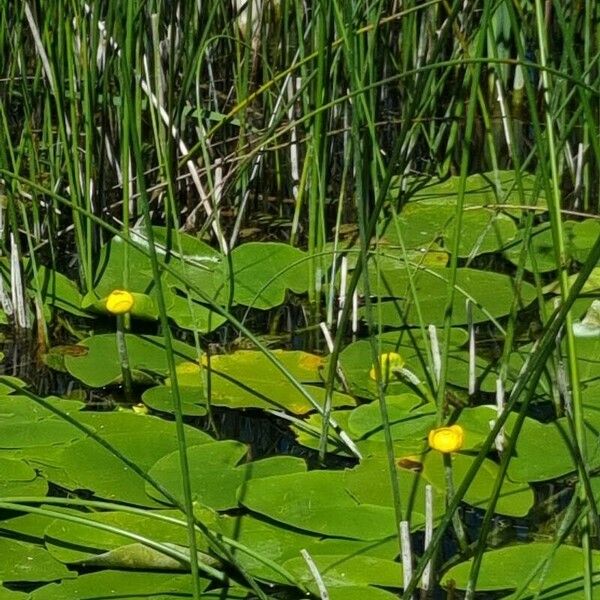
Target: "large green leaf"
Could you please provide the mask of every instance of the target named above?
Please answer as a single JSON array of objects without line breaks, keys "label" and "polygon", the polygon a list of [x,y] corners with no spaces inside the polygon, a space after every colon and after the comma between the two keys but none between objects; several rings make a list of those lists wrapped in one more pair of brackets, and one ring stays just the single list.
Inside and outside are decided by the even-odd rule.
[{"label": "large green leaf", "polygon": [[46,304],[52,309],[57,308],[78,316],[83,317],[90,316],[88,312],[82,309],[82,296],[75,283],[62,274],[46,267],[42,266],[37,269],[37,276],[32,278],[32,284],[40,294]]},{"label": "large green leaf", "polygon": [[329,600],[397,600],[398,596],[397,595],[379,588],[368,586],[345,586],[343,587],[332,587],[329,591]]},{"label": "large green leaf", "polygon": [[250,242],[237,247],[232,251],[231,256],[234,272],[234,302],[247,306],[262,309],[272,308],[283,303],[287,289],[301,294],[308,289],[309,285],[307,253],[287,244],[271,242]]},{"label": "large green leaf", "polygon": [[[388,332],[374,338],[380,356],[392,352],[399,354],[404,360],[405,368],[411,371],[423,384],[430,385],[432,377],[429,367],[431,362],[428,356],[429,350],[418,334],[410,335],[406,332]],[[377,398],[378,393],[376,381],[372,375],[373,359],[371,343],[363,339],[348,345],[340,354],[340,364],[351,393],[366,398]],[[469,363],[468,352],[460,347],[466,340],[464,332],[458,329],[452,329],[453,342],[448,355],[447,383],[460,388],[467,388]],[[476,357],[476,372],[478,388],[482,391],[495,391],[496,368],[483,358]],[[386,395],[396,395],[414,391],[403,379],[390,373],[385,388]],[[510,380],[506,387],[510,388]]]},{"label": "large green leaf", "polygon": [[[540,185],[536,181],[536,176],[529,173],[520,173],[520,177],[513,171],[495,171],[470,175],[465,179],[464,202],[466,206],[493,207],[500,205],[507,213],[519,216],[522,212],[521,206],[526,205],[546,206],[546,202]],[[453,176],[441,181],[434,178],[414,180],[409,200],[411,202],[439,204],[443,202],[454,206],[457,202],[460,186],[460,176]]]},{"label": "large green leaf", "polygon": [[[136,246],[131,246],[118,237],[113,238],[101,251],[97,272],[97,279],[94,291],[96,297],[103,298],[115,289],[126,289],[131,292],[145,295],[149,302],[154,302],[156,291],[151,262],[147,254],[149,246],[145,233],[138,230],[133,230],[130,237]],[[153,230],[159,263],[166,264],[177,275],[183,277],[193,285],[203,290],[207,297],[225,305],[227,297],[224,283],[228,279],[224,276],[222,255],[202,242],[186,234],[180,234],[181,254],[176,247],[175,241],[165,228],[155,226]],[[206,298],[191,294],[188,304],[185,287],[175,275],[165,272],[163,276],[164,288],[168,315],[180,326],[186,328],[196,328],[201,331],[211,331],[226,320],[212,311],[203,302]],[[143,316],[150,317],[156,315],[147,311]],[[133,313],[137,310],[134,304]]]},{"label": "large green leaf", "polygon": [[[234,408],[257,408],[283,410],[300,415],[315,410],[315,406],[269,361],[263,353],[255,351],[240,351],[227,355],[217,355],[210,359],[210,374],[206,364],[201,368],[198,364],[189,362],[180,364],[178,368],[178,383],[182,385],[185,414],[199,414],[206,403],[203,381],[207,381],[210,375],[210,405]],[[318,356],[302,352],[292,351],[276,351],[275,355],[290,374],[300,382],[320,382],[320,369],[324,361]],[[172,399],[168,379],[166,385],[151,389],[143,395],[143,399],[150,407],[172,413]],[[324,388],[313,385],[303,385],[304,390],[318,406],[324,406],[326,393]],[[352,406],[356,401],[350,396],[336,391],[332,398],[333,406]]]},{"label": "large green leaf", "polygon": [[273,520],[299,529],[327,535],[366,540],[375,540],[394,535],[396,528],[394,511],[391,505],[379,506],[358,502],[345,491],[345,476],[343,472],[327,471],[312,471],[304,473],[298,473],[249,481],[244,488],[240,502],[251,510],[264,515]]},{"label": "large green leaf", "polygon": [[[46,546],[49,552],[58,560],[65,563],[84,563],[108,551],[129,546],[129,557],[126,553],[120,557],[122,561],[121,567],[131,568],[134,560],[139,560],[139,551],[137,557],[131,547],[132,542],[131,538],[107,531],[62,519],[55,519],[45,528]],[[157,542],[184,545],[188,545],[188,537],[186,527],[170,523],[152,517],[152,513],[148,511],[148,516],[126,512],[111,511],[92,513],[83,515],[93,524],[100,523],[143,536]],[[157,511],[159,515],[186,521],[185,515],[175,510]],[[205,547],[200,536],[197,541],[199,549]]]},{"label": "large green leaf", "polygon": [[[485,552],[481,564],[477,586],[477,591],[511,590],[522,586],[539,563],[551,553],[552,547],[551,543],[532,542]],[[543,587],[547,589],[549,594],[546,598],[563,598],[563,595],[555,595],[551,593],[555,587],[561,584],[576,584],[580,594],[577,598],[583,598],[583,556],[580,548],[563,544],[557,548],[550,566],[545,572]],[[459,589],[466,589],[473,558],[449,569],[444,575],[441,582],[443,586],[454,586]],[[596,575],[600,574],[600,552],[591,551],[593,571]],[[540,584],[538,575],[527,587],[528,593],[537,590]]]},{"label": "large green leaf", "polygon": [[[90,337],[77,344],[87,350],[79,356],[65,356],[65,366],[71,375],[91,387],[102,387],[122,381],[121,363],[117,346],[116,334],[102,334]],[[153,376],[166,376],[168,372],[167,353],[163,338],[157,336],[125,334],[126,347],[133,381],[151,382]],[[193,359],[196,354],[194,348],[174,339],[173,344],[175,362],[178,364]]]},{"label": "large green leaf", "polygon": [[[402,394],[398,396],[387,396],[386,401],[390,432],[393,440],[401,440],[419,438],[425,438],[429,430],[436,426],[436,408],[432,403],[422,406],[418,406],[422,401],[419,397],[409,394]],[[378,402],[373,402],[369,404],[364,404],[353,410],[350,416],[348,424],[350,433],[358,438],[381,442],[385,440],[384,428],[382,422],[380,407]]]},{"label": "large green leaf", "polygon": [[[148,506],[157,506],[156,502],[149,498],[144,491],[144,480],[136,474],[119,459],[93,439],[87,438],[73,444],[60,448],[51,460],[52,470],[43,465],[39,467],[51,481],[71,490],[76,489],[91,490],[97,497]],[[94,428],[102,438],[147,472],[153,464],[163,456],[175,451],[178,447],[175,424],[158,418],[131,413],[117,412],[119,413],[81,413],[78,417],[83,423]],[[210,436],[192,427],[186,427],[186,443],[196,445],[214,441]]]},{"label": "large green leaf", "polygon": [[29,596],[27,593],[15,591],[6,588],[0,585],[0,600],[28,600]]},{"label": "large green leaf", "polygon": [[[362,455],[372,457],[381,457],[387,454],[386,444],[380,440],[378,435],[360,438],[353,434],[348,421],[353,411],[341,409],[332,411],[331,415],[344,432],[349,433]],[[323,428],[322,416],[318,413],[313,413],[302,421],[298,421],[291,426],[299,443],[306,447],[316,450],[320,450],[320,440]],[[426,446],[423,438],[415,437],[408,437],[401,440],[393,440],[394,451],[396,456],[403,457],[421,454]],[[329,434],[327,446],[328,453],[344,456],[352,456],[346,446],[336,438],[331,436],[331,428],[328,428]]]},{"label": "large green leaf", "polygon": [[[533,506],[534,500],[533,490],[525,483],[515,483],[505,478],[502,484],[499,497],[494,512],[508,516],[525,517]],[[464,501],[471,505],[485,510],[489,504],[494,484],[499,472],[498,464],[486,458],[477,472],[464,497]],[[435,487],[441,492],[446,489],[446,474],[441,453],[434,451],[429,451],[424,457],[422,474]],[[451,461],[455,485],[458,487],[466,476],[474,460],[474,456],[459,453],[451,454]]]},{"label": "large green leaf", "polygon": [[[311,555],[319,573],[326,587],[365,586],[365,593],[368,589],[367,585],[376,585],[393,588],[402,588],[403,569],[400,563],[376,557],[362,556],[334,555]],[[302,557],[296,557],[285,562],[283,566],[297,577],[298,581],[305,585],[315,593],[318,593],[313,576],[306,563]]]},{"label": "large green leaf", "polygon": [[[260,479],[274,475],[305,472],[306,466],[302,459],[283,456],[273,457],[254,462],[239,464],[249,451],[244,444],[234,441],[221,441],[188,448],[187,455],[190,472],[190,479],[194,500],[216,510],[225,510],[237,507],[236,491],[240,488],[242,497],[244,488],[251,480]],[[183,482],[181,474],[178,452],[172,452],[155,463],[149,471],[149,475],[159,482],[177,498],[183,501]],[[159,500],[167,501],[159,492],[147,484],[145,489],[149,495]]]},{"label": "large green leaf", "polygon": [[[366,459],[353,469],[342,471],[314,471],[271,477],[258,481],[250,480],[240,495],[240,502],[251,510],[266,516],[275,521],[304,530],[325,535],[363,540],[380,540],[395,534],[393,500],[386,460],[382,458]],[[411,471],[399,469],[397,473],[403,505],[411,507],[409,518],[412,526],[416,529],[424,524],[424,479]],[[436,490],[435,510],[437,515],[444,512],[444,503]]]},{"label": "large green leaf", "polygon": [[[74,427],[43,407],[30,397],[15,394],[8,396],[0,396],[0,449],[29,448],[69,443],[83,438],[83,434]],[[81,403],[72,401],[48,398],[47,401],[52,402],[59,408],[66,412],[78,412],[82,405]]]},{"label": "large green leaf", "polygon": [[77,574],[70,571],[61,563],[52,557],[50,553],[42,547],[29,543],[17,541],[0,537],[0,581],[5,582],[48,582],[73,577]]},{"label": "large green leaf", "polygon": [[[447,251],[451,245],[454,235],[456,210],[455,206],[444,202],[414,202],[407,204],[398,217],[387,222],[382,233],[382,243],[401,248],[400,239],[406,249],[430,249],[433,243],[439,242]],[[463,212],[461,231],[459,242],[459,257],[470,257],[485,253],[494,252],[504,247],[516,236],[517,230],[516,224],[511,217],[487,208],[477,208]]]},{"label": "large green leaf", "polygon": [[[368,542],[337,538],[324,538],[295,530],[267,521],[260,520],[248,515],[231,517],[222,517],[218,525],[224,534],[252,549],[262,557],[281,565],[287,560],[299,556],[302,549],[306,549],[311,555],[337,555],[374,557],[392,560],[398,553],[397,538],[385,541]],[[257,558],[249,555],[241,550],[235,550],[235,555],[240,564],[254,576],[264,580],[289,584],[289,580],[284,576]]]},{"label": "large green leaf", "polygon": [[[433,324],[439,326],[443,325],[448,293],[448,280],[451,270],[419,270],[413,273],[413,281],[417,298],[413,298],[408,274],[405,268],[382,270],[370,273],[370,293],[381,298],[394,298],[391,300],[383,301],[373,307],[373,314],[381,325],[396,327],[420,324],[419,313],[415,305],[417,300],[424,325]],[[477,323],[504,316],[509,313],[515,296],[519,299],[518,307],[523,308],[529,305],[536,297],[535,287],[523,281],[518,288],[515,283],[509,276],[497,273],[466,268],[459,268],[456,272],[456,284],[452,309],[452,325],[461,325],[467,323],[466,299],[470,299],[473,304],[473,321]],[[365,313],[363,308],[359,313],[364,317]]]},{"label": "large green leaf", "polygon": [[46,494],[48,488],[47,481],[38,475],[34,469],[25,462],[21,460],[15,460],[5,457],[0,457],[0,497],[15,496],[42,496]]},{"label": "large green leaf", "polygon": [[[182,414],[186,416],[203,416],[207,414],[207,409],[202,388],[191,386],[179,386],[179,394]],[[152,409],[160,412],[174,414],[175,410],[171,386],[161,385],[146,390],[142,395],[142,399],[143,403]]]},{"label": "large green leaf", "polygon": [[[31,594],[30,600],[87,600],[135,598],[137,600],[183,600],[192,597],[191,579],[189,575],[176,575],[168,573],[136,572],[104,570],[99,572],[82,575],[71,581],[67,580],[39,588]],[[203,589],[207,586],[208,581],[204,580],[202,584]]]}]

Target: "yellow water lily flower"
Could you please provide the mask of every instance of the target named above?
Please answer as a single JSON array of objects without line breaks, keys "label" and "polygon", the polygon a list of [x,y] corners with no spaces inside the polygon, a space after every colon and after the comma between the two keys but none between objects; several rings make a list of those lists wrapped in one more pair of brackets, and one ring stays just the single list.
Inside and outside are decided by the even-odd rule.
[{"label": "yellow water lily flower", "polygon": [[449,453],[458,451],[462,448],[464,441],[464,429],[459,425],[452,425],[447,427],[441,427],[430,431],[428,435],[428,443],[431,448],[443,453]]},{"label": "yellow water lily flower", "polygon": [[119,315],[127,313],[130,311],[134,303],[134,297],[130,292],[122,290],[113,290],[108,297],[106,301],[106,309],[111,313],[115,315]]},{"label": "yellow water lily flower", "polygon": [[[383,379],[387,382],[389,379],[390,373],[395,369],[403,369],[405,362],[403,358],[400,354],[393,352],[381,354],[379,360],[380,368]],[[376,380],[376,371],[374,366],[370,369],[369,376],[371,380]]]}]

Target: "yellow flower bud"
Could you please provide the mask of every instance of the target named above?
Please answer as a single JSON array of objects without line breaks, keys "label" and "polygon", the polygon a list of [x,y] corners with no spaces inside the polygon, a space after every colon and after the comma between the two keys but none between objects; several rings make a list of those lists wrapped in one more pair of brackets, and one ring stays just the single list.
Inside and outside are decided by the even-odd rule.
[{"label": "yellow flower bud", "polygon": [[[403,358],[400,354],[393,352],[381,354],[379,360],[380,367],[383,380],[387,382],[393,369],[400,369],[404,367],[405,362]],[[372,367],[369,373],[369,377],[373,380],[376,380],[376,372],[375,367]]]},{"label": "yellow flower bud", "polygon": [[121,290],[113,290],[108,297],[106,301],[106,308],[111,314],[118,315],[124,314],[130,311],[134,303],[134,298],[132,294],[127,291]]},{"label": "yellow flower bud", "polygon": [[464,441],[464,429],[459,425],[453,425],[448,427],[443,427],[431,430],[428,436],[428,443],[431,448],[443,453],[449,453],[458,451],[462,448]]}]

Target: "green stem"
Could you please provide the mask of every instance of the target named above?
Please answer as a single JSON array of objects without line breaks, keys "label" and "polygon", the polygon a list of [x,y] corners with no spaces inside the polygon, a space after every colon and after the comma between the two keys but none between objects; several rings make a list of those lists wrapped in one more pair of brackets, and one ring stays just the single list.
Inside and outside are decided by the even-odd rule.
[{"label": "green stem", "polygon": [[123,386],[126,400],[129,402],[133,402],[133,386],[131,373],[126,343],[125,324],[125,315],[117,315],[117,323],[116,336],[117,346],[123,381]]}]

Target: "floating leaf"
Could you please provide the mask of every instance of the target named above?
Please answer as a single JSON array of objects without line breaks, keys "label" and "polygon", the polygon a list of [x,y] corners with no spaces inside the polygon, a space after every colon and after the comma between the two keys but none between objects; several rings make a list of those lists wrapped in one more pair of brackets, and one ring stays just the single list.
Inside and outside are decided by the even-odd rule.
[{"label": "floating leaf", "polygon": [[[65,366],[71,375],[91,387],[101,387],[118,383],[122,380],[121,363],[117,346],[116,336],[112,334],[103,334],[90,337],[77,344],[88,349],[88,353],[80,356],[65,356]],[[152,381],[152,376],[166,376],[168,372],[167,352],[163,338],[157,336],[125,334],[126,345],[132,377],[134,381],[146,382]],[[194,348],[183,343],[173,340],[174,359],[176,364],[193,359],[196,353]]]},{"label": "floating leaf", "polygon": [[[164,271],[163,276],[167,313],[180,327],[195,328],[201,331],[212,331],[226,320],[212,311],[202,302],[206,302],[206,298],[212,298],[222,304],[227,303],[227,292],[223,285],[227,282],[223,269],[223,257],[209,246],[187,234],[178,234],[182,249],[181,254],[176,248],[177,244],[172,234],[162,227],[153,227],[158,263],[167,264],[174,274]],[[126,289],[131,292],[144,295],[148,302],[155,302],[155,287],[151,262],[148,255],[149,245],[145,233],[138,230],[131,230],[131,240],[136,246],[129,245],[117,236],[102,248],[98,269],[98,280],[94,290],[96,297],[106,297],[113,289]],[[192,293],[190,303],[186,299],[184,286],[177,276],[184,277],[192,285],[202,290],[206,296],[199,297]],[[147,317],[152,315],[151,305],[148,303]]]},{"label": "floating leaf", "polygon": [[[91,491],[100,498],[123,501],[146,506],[157,506],[156,502],[149,498],[144,491],[144,480],[119,459],[93,439],[89,438],[59,449],[53,458],[55,469],[46,471],[50,480],[68,489],[82,489]],[[163,456],[175,451],[178,447],[175,424],[155,417],[119,412],[117,413],[81,413],[78,417],[83,423],[94,428],[105,440],[135,463],[141,469],[147,472],[153,464]],[[186,443],[197,445],[214,441],[210,436],[194,428],[186,427]],[[42,464],[41,469],[46,472]]]},{"label": "floating leaf", "polygon": [[82,306],[82,296],[75,283],[62,274],[44,266],[40,266],[37,270],[37,275],[32,278],[32,285],[41,296],[46,304],[52,309],[56,308],[80,317],[89,317],[90,315]]},{"label": "floating leaf", "polygon": [[[365,460],[354,469],[342,471],[313,471],[270,477],[259,481],[251,480],[239,494],[240,502],[251,510],[266,516],[275,521],[303,530],[330,536],[350,538],[358,540],[379,540],[395,535],[395,519],[387,463],[384,458]],[[418,529],[424,522],[424,479],[409,471],[398,470],[399,487],[404,505],[411,505],[410,519],[412,528]],[[436,493],[435,509],[437,515],[444,510],[444,502]]]},{"label": "floating leaf", "polygon": [[0,496],[4,497],[13,496],[42,496],[46,494],[48,488],[46,480],[38,476],[35,470],[29,466],[26,462],[7,458],[0,458]]},{"label": "floating leaf", "polygon": [[[178,368],[178,381],[182,388],[185,414],[194,414],[200,411],[205,403],[205,395],[201,383],[210,376],[210,405],[234,408],[256,408],[282,410],[301,415],[314,410],[316,406],[325,406],[326,389],[312,385],[302,385],[305,395],[275,367],[262,352],[254,351],[239,351],[228,355],[218,355],[210,358],[210,372],[207,364],[201,368],[198,364],[189,362],[181,363]],[[320,381],[320,370],[324,360],[319,356],[297,351],[275,351],[275,356],[283,365],[289,374],[301,382]],[[166,385],[148,391],[143,398],[148,401],[148,405],[157,409],[172,412],[172,404],[170,388]],[[334,391],[331,404],[336,407],[354,405],[355,401],[351,396]],[[305,393],[313,399],[314,404],[307,399]],[[169,384],[168,378],[165,383]]]},{"label": "floating leaf", "polygon": [[[249,375],[254,375],[258,372],[266,379],[270,381],[284,377],[280,370],[262,352],[251,350],[240,350],[233,353],[212,356],[210,360],[211,368],[219,373],[242,381]],[[324,366],[325,362],[323,357],[305,352],[295,351],[273,350],[272,352],[277,361],[281,363],[290,374],[300,382],[307,383],[321,382],[320,371]]]},{"label": "floating leaf", "polygon": [[592,338],[596,338],[600,337],[600,300],[593,300],[584,318],[581,322],[577,322],[573,324],[573,332],[576,337]]},{"label": "floating leaf", "polygon": [[[71,425],[36,402],[31,397],[16,395],[0,396],[0,448],[6,449],[25,448],[30,448],[70,443],[82,438],[83,434]],[[83,405],[76,401],[48,398],[47,401],[53,403],[60,409],[68,413],[79,411]]]},{"label": "floating leaf", "polygon": [[[519,217],[522,212],[521,206],[545,206],[546,202],[540,185],[533,174],[523,172],[518,174],[514,171],[499,171],[472,174],[466,178],[464,186],[464,200],[465,206],[500,207],[508,213]],[[452,176],[442,181],[434,178],[413,180],[409,202],[430,202],[438,204],[443,201],[451,205],[456,204],[460,188],[460,176]]]},{"label": "floating leaf", "polygon": [[[108,531],[62,519],[55,519],[45,527],[46,546],[49,552],[58,560],[65,563],[81,563],[92,564],[88,561],[106,552],[128,546],[133,542],[130,538]],[[158,542],[187,545],[188,536],[186,527],[167,522],[153,517],[153,513],[149,511],[147,515],[134,514],[129,512],[109,511],[82,515],[92,523],[100,523],[140,535]],[[139,548],[130,548],[118,557],[123,561],[120,567],[133,567],[133,561],[141,560]],[[157,511],[158,515],[178,519],[186,523],[185,515],[175,510]],[[198,548],[205,548],[200,537],[198,537]],[[110,560],[116,560],[114,554]],[[126,564],[127,559],[132,562]]]},{"label": "floating leaf", "polygon": [[29,594],[21,592],[10,590],[0,585],[0,600],[29,600]]},{"label": "floating leaf", "polygon": [[[495,509],[497,513],[509,516],[520,517],[526,516],[533,505],[534,501],[533,491],[527,484],[514,482],[504,479]],[[471,505],[485,510],[489,504],[495,481],[498,475],[499,469],[498,464],[486,458],[478,470],[464,497],[464,501]],[[439,452],[431,451],[424,456],[422,475],[441,492],[446,488],[446,475],[442,456]],[[458,487],[466,476],[474,460],[474,456],[458,453],[452,453],[451,458],[455,485]]]},{"label": "floating leaf", "polygon": [[[402,587],[403,570],[400,563],[376,557],[339,555],[311,555],[326,588],[333,587],[360,586],[377,585],[394,588]],[[306,585],[315,593],[319,593],[314,582],[314,577],[303,558],[299,557],[286,561],[283,566],[294,574],[302,584]],[[370,588],[365,587],[365,591]]]},{"label": "floating leaf", "polygon": [[[348,556],[368,556],[392,560],[398,553],[397,538],[386,541],[367,542],[354,540],[321,538],[317,536],[287,528],[282,525],[260,520],[248,515],[229,517],[222,517],[219,522],[220,530],[229,537],[235,537],[236,541],[252,549],[262,557],[281,565],[287,560],[299,556],[300,550],[305,549],[312,555],[341,554]],[[268,566],[262,561],[240,550],[233,549],[237,561],[254,576],[264,580],[285,584],[290,582],[283,574]]]},{"label": "floating leaf", "polygon": [[328,591],[330,600],[364,600],[368,598],[368,600],[397,600],[397,595],[379,588],[368,586],[346,586],[344,587],[333,587]]},{"label": "floating leaf", "polygon": [[[536,298],[535,288],[524,281],[517,289],[515,282],[509,276],[497,273],[466,268],[457,268],[456,273],[456,284],[452,312],[452,325],[461,325],[467,323],[466,299],[470,299],[473,304],[473,323],[483,322],[509,314],[515,295],[519,298],[519,308],[525,308]],[[389,269],[370,274],[370,294],[385,298],[396,298],[392,301],[382,301],[371,308],[380,324],[391,327],[414,326],[420,324],[420,318],[412,294],[409,276],[406,269]],[[432,324],[443,326],[448,293],[448,279],[451,270],[443,270],[420,270],[412,274],[421,316],[425,325]],[[365,310],[361,308],[360,313],[364,318]]]},{"label": "floating leaf", "polygon": [[[388,332],[375,337],[375,344],[380,355],[391,352],[398,353],[404,359],[405,367],[425,385],[429,385],[433,375],[430,371],[429,349],[418,334],[405,332]],[[370,375],[373,359],[371,342],[367,340],[360,340],[347,346],[340,354],[340,364],[351,393],[366,398],[377,398],[378,394],[377,385]],[[460,388],[466,388],[468,384],[468,375],[469,361],[468,352],[459,348],[466,340],[464,330],[453,329],[448,359],[447,383]],[[495,391],[495,380],[497,376],[495,368],[483,358],[476,357],[476,372],[478,388],[483,391]],[[392,376],[385,387],[386,395],[397,395],[414,391],[401,376]],[[510,387],[509,380],[506,388]]]},{"label": "floating leaf", "polygon": [[[130,292],[134,301],[129,313],[134,317],[151,320],[156,320],[158,317],[158,309],[153,298],[145,294],[137,292]],[[90,309],[103,314],[111,315],[112,313],[106,309],[106,303],[109,295],[102,297],[97,297],[95,293],[91,292],[84,297],[82,301],[82,307],[86,309]]]},{"label": "floating leaf", "polygon": [[[521,587],[544,558],[551,555],[553,547],[551,543],[532,542],[484,552],[477,583],[477,591],[509,590]],[[581,549],[563,544],[557,548],[549,568],[544,572],[543,587],[549,592],[556,591],[555,586],[568,583],[577,583],[580,594],[579,598],[583,597],[583,555]],[[473,559],[451,567],[444,575],[441,582],[443,586],[453,586],[459,589],[466,589]],[[600,575],[600,552],[591,550],[593,572]],[[534,578],[526,587],[528,592],[537,591],[539,584],[539,576]],[[549,597],[563,598],[562,594],[557,596],[551,593]]]},{"label": "floating leaf", "polygon": [[[207,414],[207,409],[203,394],[202,388],[187,386],[179,386],[179,391],[182,414],[186,416],[203,416]],[[172,388],[169,386],[156,386],[145,391],[142,395],[142,400],[147,406],[156,411],[174,414],[174,404],[172,394]]]},{"label": "floating leaf", "polygon": [[[390,434],[394,440],[425,438],[429,430],[436,425],[436,409],[434,405],[430,404],[420,407],[422,400],[413,394],[402,394],[397,396],[387,396],[386,401],[389,423]],[[385,437],[380,408],[378,402],[362,405],[352,411],[348,423],[350,433],[359,438],[383,442]]]},{"label": "floating leaf", "polygon": [[[396,219],[386,223],[381,235],[384,243],[409,249],[429,249],[434,242],[440,242],[448,251],[454,237],[456,210],[454,206],[443,201],[439,202],[409,202]],[[477,208],[463,212],[458,257],[472,257],[480,254],[498,251],[508,244],[517,234],[516,224],[511,217],[487,208]]]},{"label": "floating leaf", "polygon": [[[86,600],[135,598],[137,600],[179,600],[192,597],[191,580],[189,574],[176,575],[169,573],[136,572],[104,570],[99,572],[82,575],[71,581],[67,580],[54,584],[44,586],[35,590],[30,596],[30,600]],[[208,584],[208,580],[202,580],[201,585],[203,590]]]},{"label": "floating leaf", "polygon": [[271,242],[250,242],[236,247],[231,254],[234,272],[234,302],[250,307],[262,309],[268,309],[282,304],[285,298],[285,293],[288,289],[298,293],[303,293],[308,289],[309,283],[307,253],[287,244]]},{"label": "floating leaf", "polygon": [[[302,472],[307,469],[303,460],[292,457],[273,457],[254,462],[239,464],[245,456],[248,450],[244,444],[234,441],[221,441],[188,448],[187,455],[189,464],[192,493],[194,500],[215,510],[225,510],[237,507],[236,492],[241,485],[242,490],[253,480],[280,474]],[[155,463],[148,473],[174,496],[183,502],[183,485],[178,452],[172,452]],[[145,489],[149,495],[163,502],[167,501],[159,492],[147,484]]]},{"label": "floating leaf", "polygon": [[22,542],[0,537],[0,579],[4,582],[48,582],[77,576],[61,563],[53,558],[49,552],[41,547],[30,543]]}]

